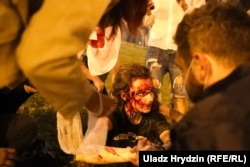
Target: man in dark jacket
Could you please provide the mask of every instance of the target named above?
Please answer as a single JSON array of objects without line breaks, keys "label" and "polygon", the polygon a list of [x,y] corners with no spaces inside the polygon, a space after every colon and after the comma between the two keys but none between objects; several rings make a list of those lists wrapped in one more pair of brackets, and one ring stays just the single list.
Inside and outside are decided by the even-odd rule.
[{"label": "man in dark jacket", "polygon": [[[230,3],[223,3],[210,3],[185,15],[183,19],[178,26],[175,38],[175,41],[178,47],[177,52],[176,62],[182,69],[184,73],[185,83],[186,89],[190,99],[194,103],[193,107],[170,132],[171,146],[168,150],[220,150],[224,151],[233,150],[250,150],[250,128],[249,124],[250,120],[250,92],[249,88],[250,82],[250,67],[249,63],[250,59],[250,16],[241,8]],[[148,148],[148,143],[144,140],[138,144],[139,150]]]},{"label": "man in dark jacket", "polygon": [[178,46],[176,61],[185,73],[185,85],[190,98],[195,104],[191,110],[174,128],[171,133],[171,139],[172,143],[171,150],[250,150],[250,129],[249,125],[250,119],[250,105],[249,101],[250,95],[249,89],[250,81],[250,67],[248,63],[250,59],[250,18],[245,11],[230,3],[216,3],[206,5],[185,16],[179,25],[176,34],[175,40]]}]

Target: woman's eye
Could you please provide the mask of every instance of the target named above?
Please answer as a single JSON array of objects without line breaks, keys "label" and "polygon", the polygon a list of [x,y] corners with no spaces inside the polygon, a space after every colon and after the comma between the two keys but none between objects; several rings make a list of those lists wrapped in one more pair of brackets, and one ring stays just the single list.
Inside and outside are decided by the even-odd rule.
[{"label": "woman's eye", "polygon": [[148,94],[150,92],[148,91],[141,91],[136,94],[139,96],[144,96]]},{"label": "woman's eye", "polygon": [[145,92],[139,92],[138,95],[141,96],[145,95]]}]

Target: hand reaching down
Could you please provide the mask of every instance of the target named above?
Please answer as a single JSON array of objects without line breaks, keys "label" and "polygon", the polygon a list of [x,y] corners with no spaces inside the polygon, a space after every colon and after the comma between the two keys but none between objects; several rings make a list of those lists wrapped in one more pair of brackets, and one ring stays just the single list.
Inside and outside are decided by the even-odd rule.
[{"label": "hand reaching down", "polygon": [[0,148],[0,166],[3,167],[1,166],[10,167],[14,167],[15,165],[16,153],[15,149],[11,148]]}]

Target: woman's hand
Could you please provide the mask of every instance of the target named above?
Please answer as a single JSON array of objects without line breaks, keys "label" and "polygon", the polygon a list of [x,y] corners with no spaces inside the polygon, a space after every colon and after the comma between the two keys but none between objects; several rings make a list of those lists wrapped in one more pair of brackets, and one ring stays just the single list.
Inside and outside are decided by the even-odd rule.
[{"label": "woman's hand", "polygon": [[0,167],[13,167],[15,166],[16,152],[14,148],[0,148]]}]

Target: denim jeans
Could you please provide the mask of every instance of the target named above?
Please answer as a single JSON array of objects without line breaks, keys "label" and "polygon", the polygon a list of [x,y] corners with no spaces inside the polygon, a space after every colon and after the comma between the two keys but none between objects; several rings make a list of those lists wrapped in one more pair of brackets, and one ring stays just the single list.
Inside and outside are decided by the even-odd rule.
[{"label": "denim jeans", "polygon": [[182,97],[184,98],[186,93],[185,92],[183,81],[183,74],[181,70],[175,63],[175,59],[176,51],[172,50],[165,50],[155,47],[148,47],[147,50],[145,60],[146,66],[150,69],[154,81],[154,85],[158,85],[156,86],[159,91],[163,83],[163,78],[165,74],[169,73],[171,84],[171,90],[173,95],[177,97]]}]

